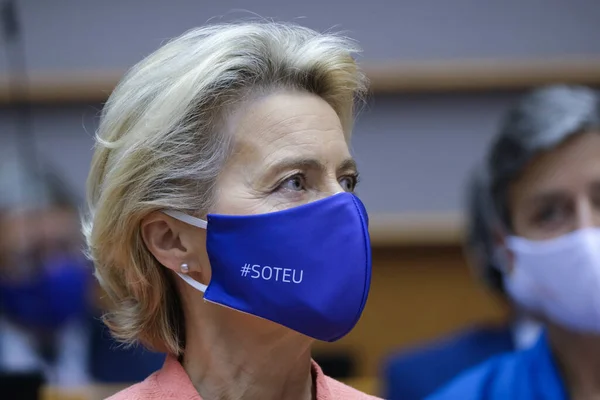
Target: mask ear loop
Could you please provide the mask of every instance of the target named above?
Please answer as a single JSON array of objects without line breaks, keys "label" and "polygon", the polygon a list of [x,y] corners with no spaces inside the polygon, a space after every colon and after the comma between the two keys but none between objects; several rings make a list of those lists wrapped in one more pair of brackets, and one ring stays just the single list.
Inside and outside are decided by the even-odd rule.
[{"label": "mask ear loop", "polygon": [[[161,212],[173,218],[190,225],[206,230],[208,225],[207,221],[189,215],[179,211],[171,210],[162,210]],[[191,286],[204,294],[206,291],[208,286],[198,282],[189,276],[180,272],[176,272],[178,276]]]},{"label": "mask ear loop", "polygon": [[198,282],[189,276],[181,273],[180,272],[176,272],[179,276],[181,278],[187,283],[194,288],[203,293],[205,293],[207,289],[207,285],[201,284],[203,283]]},{"label": "mask ear loop", "polygon": [[206,230],[208,225],[207,221],[189,215],[179,211],[171,210],[162,210],[162,214],[163,213],[169,216],[187,224]]}]

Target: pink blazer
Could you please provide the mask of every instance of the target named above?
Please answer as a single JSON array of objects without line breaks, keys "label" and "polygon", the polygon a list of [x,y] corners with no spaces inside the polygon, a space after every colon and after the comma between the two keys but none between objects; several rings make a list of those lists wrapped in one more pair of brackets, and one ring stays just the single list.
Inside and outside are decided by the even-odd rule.
[{"label": "pink blazer", "polygon": [[[140,383],[134,385],[110,397],[109,400],[202,400],[192,384],[187,374],[175,357],[167,357],[162,369],[156,372]],[[316,389],[316,400],[376,400],[377,398],[360,392],[324,375],[319,366],[313,362],[313,376],[315,377]]]}]

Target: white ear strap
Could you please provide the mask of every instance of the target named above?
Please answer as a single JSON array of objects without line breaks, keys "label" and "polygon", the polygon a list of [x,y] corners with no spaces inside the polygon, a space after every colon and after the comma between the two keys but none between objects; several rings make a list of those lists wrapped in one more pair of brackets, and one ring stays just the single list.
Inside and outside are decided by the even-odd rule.
[{"label": "white ear strap", "polygon": [[203,229],[207,229],[207,221],[194,217],[178,211],[172,210],[162,210],[163,213],[167,215],[180,221],[199,228]]},{"label": "white ear strap", "polygon": [[203,293],[206,291],[207,287],[208,286],[198,282],[190,277],[190,276],[177,272],[178,275],[187,283],[194,288],[198,290]]},{"label": "white ear strap", "polygon": [[[178,211],[172,210],[162,210],[163,213],[167,215],[180,221],[199,228],[203,229],[207,229],[207,221],[194,217]],[[180,278],[181,278],[187,283],[194,288],[198,290],[203,293],[207,290],[207,286],[191,278],[190,276],[177,272]]]}]

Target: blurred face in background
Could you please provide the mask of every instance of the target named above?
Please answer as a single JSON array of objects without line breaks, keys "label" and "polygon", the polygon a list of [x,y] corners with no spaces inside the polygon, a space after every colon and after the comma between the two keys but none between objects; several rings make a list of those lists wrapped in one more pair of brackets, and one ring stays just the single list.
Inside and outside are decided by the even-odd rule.
[{"label": "blurred face in background", "polygon": [[7,213],[0,217],[0,271],[2,271],[1,279],[17,281],[31,279],[40,272],[39,269],[45,260],[63,256],[67,254],[76,255],[81,252],[82,243],[79,231],[79,226],[76,213],[67,209],[55,208],[50,210]]},{"label": "blurred face in background", "polygon": [[509,189],[509,206],[514,234],[532,240],[542,240],[555,238],[580,229],[600,226],[600,133],[590,132],[575,135],[553,150],[535,157]]},{"label": "blurred face in background", "polygon": [[25,327],[45,330],[58,328],[68,322],[83,315],[86,308],[86,295],[91,271],[87,266],[81,250],[82,243],[77,214],[74,210],[63,208],[51,208],[44,210],[5,213],[0,216],[0,316]]},{"label": "blurred face in background", "polygon": [[509,206],[514,237],[508,239],[512,263],[511,273],[505,279],[505,286],[513,299],[554,328],[560,327],[560,331],[600,336],[600,229],[600,179],[600,133],[588,132],[571,136],[559,146],[532,159],[520,176],[509,189]]}]

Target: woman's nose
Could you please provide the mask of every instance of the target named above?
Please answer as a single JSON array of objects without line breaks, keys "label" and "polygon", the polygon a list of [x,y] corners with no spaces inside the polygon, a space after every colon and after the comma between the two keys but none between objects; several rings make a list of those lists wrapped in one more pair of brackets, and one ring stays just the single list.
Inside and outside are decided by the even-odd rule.
[{"label": "woman's nose", "polygon": [[343,193],[345,191],[341,185],[336,178],[329,178],[324,181],[322,186],[318,192],[317,199],[321,199],[332,196],[339,193]]},{"label": "woman's nose", "polygon": [[336,194],[345,192],[345,190],[337,179],[338,178],[333,178],[328,181],[328,186],[326,191],[328,196],[334,195]]}]

